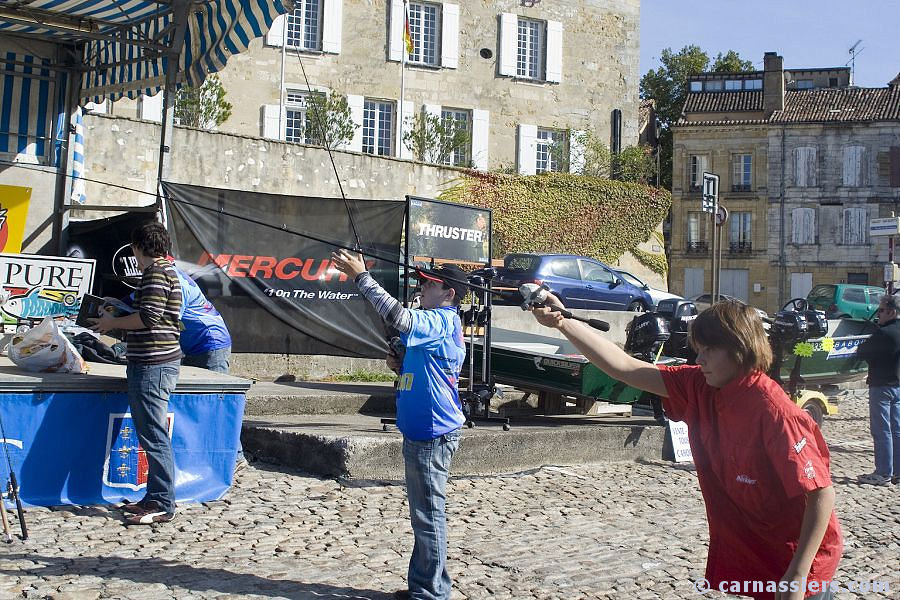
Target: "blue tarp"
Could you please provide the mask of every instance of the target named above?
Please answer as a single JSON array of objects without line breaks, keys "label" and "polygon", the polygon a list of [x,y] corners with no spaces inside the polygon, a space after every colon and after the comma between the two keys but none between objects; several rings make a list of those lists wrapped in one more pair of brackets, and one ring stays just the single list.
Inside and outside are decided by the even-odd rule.
[{"label": "blue tarp", "polygon": [[[22,502],[39,506],[103,504],[139,499],[144,496],[146,464],[133,429],[126,393],[0,393],[0,409],[6,436],[5,442],[18,478]],[[176,499],[178,503],[219,500],[231,486],[244,404],[244,394],[226,393],[176,393],[170,398],[169,412],[176,471]],[[0,456],[0,484],[8,480],[8,472],[5,457]]]}]

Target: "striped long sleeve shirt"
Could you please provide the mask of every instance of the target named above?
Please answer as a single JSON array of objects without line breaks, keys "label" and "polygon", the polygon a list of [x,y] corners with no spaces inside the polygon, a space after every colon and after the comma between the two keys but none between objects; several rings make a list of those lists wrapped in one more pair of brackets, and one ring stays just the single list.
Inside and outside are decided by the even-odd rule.
[{"label": "striped long sleeve shirt", "polygon": [[131,330],[127,334],[127,357],[129,361],[143,363],[160,363],[178,360],[183,356],[179,344],[179,317],[183,301],[181,287],[173,265],[165,258],[157,258],[143,272],[140,286],[135,294],[134,306],[138,309],[141,319],[145,325],[144,329]]}]

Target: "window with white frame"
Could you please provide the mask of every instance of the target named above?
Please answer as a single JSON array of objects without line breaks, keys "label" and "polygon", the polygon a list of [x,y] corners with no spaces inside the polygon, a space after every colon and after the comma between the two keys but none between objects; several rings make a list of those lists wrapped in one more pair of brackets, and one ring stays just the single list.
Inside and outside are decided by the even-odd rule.
[{"label": "window with white frame", "polygon": [[815,87],[813,80],[806,79],[804,80],[797,80],[795,86],[796,84],[796,89],[811,89]]},{"label": "window with white frame", "polygon": [[708,171],[708,156],[704,155],[691,155],[689,158],[689,189],[692,191],[698,191],[702,188],[703,180],[703,173]]},{"label": "window with white frame", "polygon": [[752,212],[732,212],[730,218],[730,244],[729,248],[731,253],[740,252],[748,252],[752,250],[752,234],[751,230],[752,218]]},{"label": "window with white frame", "polygon": [[721,91],[724,84],[722,80],[710,80],[705,82],[705,91]]},{"label": "window with white frame", "polygon": [[702,212],[691,211],[687,213],[686,244],[686,252],[702,252],[708,250],[708,237],[707,232],[709,221],[709,214]]},{"label": "window with white frame", "polygon": [[408,56],[408,60],[412,63],[434,66],[440,66],[439,38],[440,32],[439,22],[440,10],[439,5],[416,2],[410,2],[408,6],[410,35],[413,46],[413,52]]},{"label": "window with white frame", "polygon": [[751,190],[752,180],[752,154],[747,153],[732,154],[733,168],[732,191],[747,191]]},{"label": "window with white frame", "polygon": [[725,90],[731,91],[738,90],[742,89],[742,80],[725,80]]},{"label": "window with white frame", "polygon": [[795,185],[799,187],[813,187],[817,186],[817,152],[815,147],[799,147],[795,149]]},{"label": "window with white frame", "polygon": [[365,99],[363,110],[362,145],[362,152],[383,156],[391,156],[393,152],[394,122],[394,102],[382,100]]},{"label": "window with white frame", "polygon": [[843,148],[843,163],[842,182],[844,186],[856,187],[865,185],[865,148],[862,146],[849,146]]},{"label": "window with white frame", "polygon": [[791,211],[792,223],[791,243],[799,245],[806,244],[815,244],[816,234],[815,209],[811,208],[796,208]]},{"label": "window with white frame", "polygon": [[562,130],[538,128],[536,142],[536,160],[535,169],[536,173],[549,172],[558,172],[566,170],[566,161],[562,157],[568,157],[568,133]]},{"label": "window with white frame", "polygon": [[850,245],[863,245],[867,243],[867,212],[865,208],[847,208],[843,210],[843,244]]},{"label": "window with white frame", "polygon": [[693,92],[702,92],[703,90],[703,82],[701,81],[690,81],[690,91]]},{"label": "window with white frame", "polygon": [[761,79],[753,79],[749,80],[744,80],[744,90],[761,90],[763,87],[763,83]]},{"label": "window with white frame", "polygon": [[287,16],[285,36],[286,46],[306,50],[322,50],[322,0],[295,0],[293,12]]},{"label": "window with white frame", "polygon": [[[309,92],[298,90],[287,90],[285,101],[285,141],[309,144],[321,144],[315,128],[315,115],[310,114],[309,99]],[[313,94],[324,95],[320,92],[313,92]]]},{"label": "window with white frame", "polygon": [[519,77],[540,80],[544,79],[545,59],[545,22],[519,18],[518,23],[517,54],[516,75]]},{"label": "window with white frame", "polygon": [[442,120],[446,122],[449,121],[456,123],[457,127],[468,134],[468,138],[465,144],[452,149],[444,161],[447,165],[467,167],[470,166],[472,158],[472,112],[468,110],[452,108],[442,108],[441,113]]}]

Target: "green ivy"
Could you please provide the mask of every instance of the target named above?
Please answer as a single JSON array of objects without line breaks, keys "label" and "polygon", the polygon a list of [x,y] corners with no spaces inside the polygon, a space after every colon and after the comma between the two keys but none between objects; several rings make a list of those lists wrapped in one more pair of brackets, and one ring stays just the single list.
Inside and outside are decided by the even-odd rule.
[{"label": "green ivy", "polygon": [[439,199],[491,208],[493,217],[493,255],[497,257],[516,252],[555,252],[588,256],[611,264],[627,251],[631,251],[640,262],[657,273],[664,274],[667,270],[665,255],[640,251],[637,246],[651,237],[671,206],[671,194],[664,189],[594,177],[564,173],[548,173],[531,176],[468,171],[440,195]]}]

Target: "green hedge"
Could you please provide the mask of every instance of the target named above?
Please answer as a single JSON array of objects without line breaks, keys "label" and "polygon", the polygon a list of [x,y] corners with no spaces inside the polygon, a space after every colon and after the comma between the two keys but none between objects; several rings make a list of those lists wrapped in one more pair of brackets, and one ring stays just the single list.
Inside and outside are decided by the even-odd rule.
[{"label": "green hedge", "polygon": [[491,208],[493,216],[493,253],[495,258],[514,252],[555,252],[590,256],[609,263],[615,262],[624,252],[631,251],[644,265],[661,274],[667,271],[665,255],[642,252],[636,246],[648,240],[665,217],[671,205],[671,194],[666,190],[642,185],[566,173],[550,173],[532,176],[523,176],[469,171],[438,196],[443,200]]}]

